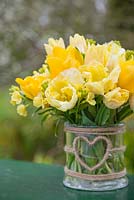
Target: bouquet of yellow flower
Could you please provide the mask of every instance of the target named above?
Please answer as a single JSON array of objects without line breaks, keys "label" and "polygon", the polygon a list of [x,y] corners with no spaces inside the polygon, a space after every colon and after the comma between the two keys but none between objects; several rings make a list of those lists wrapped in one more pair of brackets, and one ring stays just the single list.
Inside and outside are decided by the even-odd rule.
[{"label": "bouquet of yellow flower", "polygon": [[99,125],[99,126],[118,123],[129,115],[131,115],[134,109],[134,51],[126,50],[122,47],[118,41],[113,41],[102,44],[96,44],[96,42],[91,39],[86,39],[78,34],[75,34],[73,38],[72,35],[69,40],[69,44],[66,48],[62,37],[58,40],[49,37],[48,44],[44,44],[47,55],[46,54],[45,63],[38,71],[34,71],[33,75],[23,78],[17,78],[16,81],[19,86],[12,86],[10,90],[11,94],[11,103],[17,106],[17,113],[23,116],[27,116],[28,110],[30,106],[37,108],[37,113],[42,114],[44,121],[47,117],[54,116],[58,116],[58,119],[63,119],[73,124],[84,125]]},{"label": "bouquet of yellow flower", "polygon": [[66,144],[65,148],[66,154],[66,161],[64,185],[68,187],[89,190],[110,190],[125,187],[128,183],[124,166],[124,149],[122,135],[121,133],[124,132],[124,125],[119,123],[134,112],[134,51],[123,49],[118,41],[113,41],[102,44],[97,44],[93,39],[86,39],[78,34],[70,37],[68,46],[66,48],[62,38],[56,40],[51,37],[45,45],[46,55],[44,65],[38,71],[34,71],[33,75],[23,78],[16,78],[16,81],[19,86],[12,86],[10,90],[11,96],[11,103],[17,107],[17,113],[23,116],[27,116],[30,107],[35,108],[34,112],[42,115],[42,121],[53,116],[57,118],[56,131],[61,121],[69,122],[65,124],[66,138]]}]

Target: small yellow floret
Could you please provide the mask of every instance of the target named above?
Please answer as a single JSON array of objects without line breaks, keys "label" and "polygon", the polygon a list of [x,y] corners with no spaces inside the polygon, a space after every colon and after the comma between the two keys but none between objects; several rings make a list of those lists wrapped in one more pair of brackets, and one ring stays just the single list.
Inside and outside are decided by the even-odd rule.
[{"label": "small yellow floret", "polygon": [[18,105],[17,108],[17,113],[22,116],[26,117],[27,115],[27,113],[26,106],[22,104],[20,105]]},{"label": "small yellow floret", "polygon": [[22,102],[22,98],[19,92],[20,91],[14,91],[11,96],[11,101],[9,102],[13,105],[20,104]]}]

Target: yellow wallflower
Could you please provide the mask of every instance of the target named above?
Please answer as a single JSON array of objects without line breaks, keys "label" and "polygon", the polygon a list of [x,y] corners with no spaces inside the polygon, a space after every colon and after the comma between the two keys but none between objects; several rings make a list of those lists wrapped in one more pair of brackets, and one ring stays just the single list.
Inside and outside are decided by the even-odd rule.
[{"label": "yellow wallflower", "polygon": [[129,61],[122,62],[120,63],[121,71],[119,78],[119,82],[118,83],[119,87],[129,90],[131,93],[134,93],[134,60],[127,60]]},{"label": "yellow wallflower", "polygon": [[27,113],[26,106],[22,104],[21,104],[17,106],[17,113],[22,116],[26,117],[27,115]]},{"label": "yellow wallflower", "polygon": [[45,92],[45,95],[49,104],[54,107],[55,107],[60,110],[65,112],[66,111],[74,107],[78,99],[76,92],[76,89],[69,83],[68,82],[62,75],[59,75],[59,76],[52,80],[48,86],[48,87]]},{"label": "yellow wallflower", "polygon": [[95,96],[93,93],[89,92],[88,91],[87,99],[86,100],[89,104],[94,106],[96,103],[95,98],[94,100]]},{"label": "yellow wallflower", "polygon": [[65,48],[64,40],[61,38],[57,39],[59,40],[52,39],[54,38],[49,38],[48,40],[48,44],[44,44],[45,49],[48,55],[52,54],[53,50],[54,47],[58,47]]},{"label": "yellow wallflower", "polygon": [[48,103],[45,97],[43,97],[41,93],[39,94],[37,95],[39,96],[34,97],[33,101],[33,105],[38,108],[40,107],[44,108]]},{"label": "yellow wallflower", "polygon": [[38,108],[38,107],[42,107],[43,99],[41,94],[37,95],[39,96],[34,97],[33,101],[33,105]]},{"label": "yellow wallflower", "polygon": [[66,69],[71,68],[76,68],[83,64],[83,58],[79,51],[71,46],[70,46],[66,49],[59,47],[57,47],[53,48],[53,50],[52,55],[48,55],[46,59],[46,63],[49,65],[51,76],[51,78],[53,78],[59,74],[61,72]]},{"label": "yellow wallflower", "polygon": [[105,105],[109,108],[111,109],[115,109],[119,107],[128,101],[129,97],[129,91],[124,89],[122,89],[119,87],[116,88],[104,95],[104,100],[103,100]]},{"label": "yellow wallflower", "polygon": [[70,39],[70,45],[77,48],[80,52],[84,54],[87,50],[88,46],[84,37],[85,36],[78,35],[80,34],[75,34],[73,38],[71,35],[69,41]]},{"label": "yellow wallflower", "polygon": [[41,92],[41,86],[43,83],[45,79],[46,81],[46,77],[41,75],[37,75],[39,76],[29,76],[24,79],[24,80],[20,78],[17,78],[16,81],[20,86],[21,90],[23,91],[27,98],[28,97],[29,99],[33,99],[36,96]]},{"label": "yellow wallflower", "polygon": [[13,105],[20,104],[22,102],[22,98],[19,91],[14,91],[11,96],[11,101],[9,102]]}]

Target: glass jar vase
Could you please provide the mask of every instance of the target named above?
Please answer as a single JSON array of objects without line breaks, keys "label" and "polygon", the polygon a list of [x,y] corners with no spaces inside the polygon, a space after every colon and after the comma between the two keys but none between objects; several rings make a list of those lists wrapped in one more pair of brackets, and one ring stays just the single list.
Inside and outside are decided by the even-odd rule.
[{"label": "glass jar vase", "polygon": [[81,190],[98,191],[103,191],[119,189],[128,186],[128,180],[126,174],[126,170],[124,162],[124,150],[125,152],[124,140],[125,124],[120,124],[111,126],[103,127],[92,127],[72,125],[66,123],[64,129],[65,132],[66,144],[64,149],[66,153],[66,165],[64,169],[65,173],[65,178],[64,176],[63,184],[67,187]]}]

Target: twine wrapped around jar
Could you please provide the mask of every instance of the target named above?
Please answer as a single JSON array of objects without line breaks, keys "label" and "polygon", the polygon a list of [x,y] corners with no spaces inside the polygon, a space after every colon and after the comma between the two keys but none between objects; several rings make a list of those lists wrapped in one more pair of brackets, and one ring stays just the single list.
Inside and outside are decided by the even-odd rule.
[{"label": "twine wrapped around jar", "polygon": [[[125,131],[125,125],[121,124],[105,127],[87,127],[79,126],[79,127],[72,125],[66,124],[64,130],[66,133],[66,144],[64,150],[66,153],[66,165],[64,169],[65,173],[65,177],[69,178],[70,177],[78,178],[79,179],[89,181],[95,181],[99,182],[117,180],[125,177],[126,173],[126,169],[124,165],[124,152],[126,148],[123,143],[123,134]],[[65,183],[66,186],[66,182]]]}]

